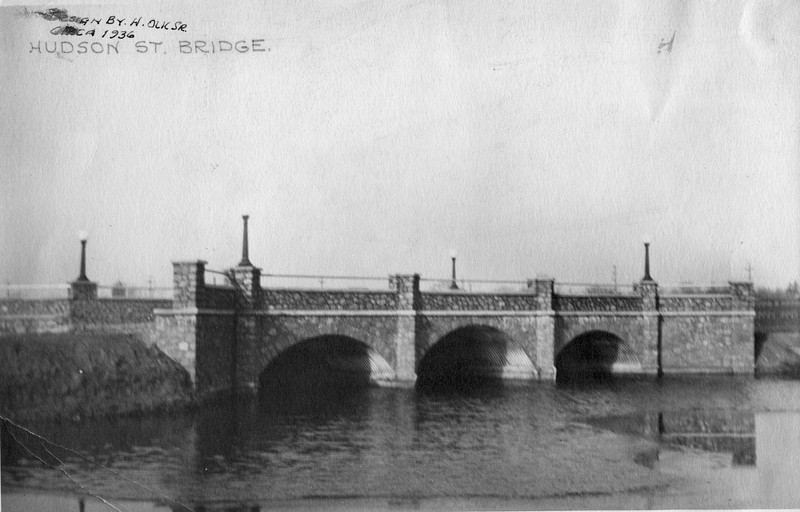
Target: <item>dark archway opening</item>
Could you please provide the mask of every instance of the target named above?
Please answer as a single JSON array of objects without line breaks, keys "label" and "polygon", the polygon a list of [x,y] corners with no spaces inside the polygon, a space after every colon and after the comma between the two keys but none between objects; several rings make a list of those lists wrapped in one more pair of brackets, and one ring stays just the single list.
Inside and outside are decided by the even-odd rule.
[{"label": "dark archway opening", "polygon": [[329,409],[334,410],[349,402],[358,403],[358,396],[373,385],[393,379],[394,372],[386,361],[369,346],[357,340],[345,336],[329,335],[310,339],[293,346],[277,356],[261,373],[259,381],[259,399],[261,406],[294,414],[301,413],[322,414]]},{"label": "dark archway opening", "polygon": [[568,383],[595,382],[599,380],[609,380],[618,375],[640,373],[641,365],[638,359],[631,349],[616,335],[603,331],[593,331],[578,336],[566,345],[557,355],[555,360],[557,383]]},{"label": "dark archway opening", "polygon": [[482,326],[468,326],[453,331],[442,338],[430,348],[419,364],[417,371],[417,385],[419,389],[450,388],[466,389],[490,385],[497,385],[509,380],[530,380],[536,377],[535,369],[530,359],[516,342],[507,335],[494,328]]}]

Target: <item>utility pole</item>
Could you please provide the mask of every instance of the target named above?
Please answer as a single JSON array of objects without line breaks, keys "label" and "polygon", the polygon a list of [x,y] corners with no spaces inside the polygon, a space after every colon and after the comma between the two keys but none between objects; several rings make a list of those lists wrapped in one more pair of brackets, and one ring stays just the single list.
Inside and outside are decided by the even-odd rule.
[{"label": "utility pole", "polygon": [[747,265],[745,268],[748,274],[748,282],[752,283],[752,267],[749,261]]}]

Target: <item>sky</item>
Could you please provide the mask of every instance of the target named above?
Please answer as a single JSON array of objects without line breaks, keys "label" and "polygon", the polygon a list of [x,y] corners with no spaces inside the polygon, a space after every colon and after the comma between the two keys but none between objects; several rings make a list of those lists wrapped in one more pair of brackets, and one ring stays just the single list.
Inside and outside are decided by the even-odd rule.
[{"label": "sky", "polygon": [[[789,1],[702,2],[474,1],[356,1],[320,2],[242,2],[232,7],[215,2],[113,5],[49,5],[102,23],[82,25],[43,18],[44,7],[0,6],[0,280],[7,283],[64,283],[77,278],[80,250],[78,231],[88,231],[87,275],[102,284],[171,283],[171,261],[203,259],[215,270],[234,266],[241,257],[241,214],[250,214],[250,260],[265,273],[381,276],[416,272],[427,278],[449,276],[451,250],[457,251],[459,278],[522,279],[546,274],[561,282],[610,282],[615,268],[619,282],[639,281],[643,273],[643,236],[651,238],[651,274],[659,283],[744,281],[749,263],[756,286],[782,287],[800,277],[800,4]],[[109,16],[122,19],[134,37],[117,40],[118,53],[105,47]],[[247,41],[248,51],[201,53],[195,42],[221,41]],[[97,30],[94,35],[53,35],[50,30],[65,25]],[[185,32],[146,27],[150,20],[186,23]],[[50,54],[45,44],[72,43]]]}]

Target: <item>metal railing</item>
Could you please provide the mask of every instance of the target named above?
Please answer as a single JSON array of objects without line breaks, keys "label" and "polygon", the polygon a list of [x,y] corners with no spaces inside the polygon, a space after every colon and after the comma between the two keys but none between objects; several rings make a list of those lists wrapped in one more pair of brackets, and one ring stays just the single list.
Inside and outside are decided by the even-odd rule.
[{"label": "metal railing", "polygon": [[113,299],[173,299],[173,287],[161,287],[149,286],[145,287],[135,286],[129,286],[121,284],[116,284],[111,286],[102,285],[97,287],[97,294],[98,298]]},{"label": "metal railing", "polygon": [[[265,274],[261,276],[261,287],[274,289],[361,290],[391,291],[391,277],[271,274]],[[424,292],[518,293],[535,292],[533,287],[529,288],[526,280],[456,279],[457,290],[452,288],[453,280],[442,278],[420,278],[420,289]],[[0,284],[0,300],[68,299],[72,296],[70,284]],[[555,294],[569,296],[600,296],[635,295],[637,284],[555,282],[554,289]],[[98,298],[169,299],[173,297],[173,287],[141,286],[130,286],[122,284],[97,286]],[[730,285],[726,283],[658,283],[659,295],[726,295],[730,293]],[[233,287],[230,277],[224,272],[205,268],[205,284],[209,286]]]},{"label": "metal railing", "polygon": [[71,297],[71,286],[68,284],[5,284],[0,286],[0,300],[9,299],[37,300],[44,299],[67,299]]},{"label": "metal railing", "polygon": [[730,294],[731,288],[729,283],[667,283],[663,284],[659,284],[659,295],[725,295]]},{"label": "metal railing", "polygon": [[420,280],[420,289],[424,292],[451,292],[456,293],[460,292],[475,293],[516,293],[535,292],[535,288],[528,288],[528,281],[520,280],[501,280],[479,279],[455,279],[456,288],[453,287],[453,282],[452,278],[448,279],[438,278],[426,278]]},{"label": "metal railing", "polygon": [[210,269],[206,268],[204,278],[205,285],[209,286],[232,287],[235,285],[231,280],[231,277],[227,273],[220,271]]},{"label": "metal railing", "polygon": [[390,283],[390,276],[383,277],[365,276],[346,276],[312,275],[268,274],[262,274],[261,279],[261,284],[263,288],[277,289],[288,288],[292,289],[364,290],[387,291],[391,290]]},{"label": "metal railing", "polygon": [[626,296],[635,295],[635,285],[622,284],[616,283],[584,283],[562,282],[556,282],[554,285],[554,293],[558,295],[571,296]]}]

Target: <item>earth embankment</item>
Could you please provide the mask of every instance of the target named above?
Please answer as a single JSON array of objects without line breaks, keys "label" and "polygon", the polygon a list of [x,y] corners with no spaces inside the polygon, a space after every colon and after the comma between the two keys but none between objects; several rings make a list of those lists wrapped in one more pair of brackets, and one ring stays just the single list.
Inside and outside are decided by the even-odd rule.
[{"label": "earth embankment", "polygon": [[4,416],[20,421],[47,419],[68,419],[75,420],[87,417],[142,413],[159,410],[182,408],[190,405],[194,399],[189,375],[181,366],[154,347],[147,346],[134,335],[77,333],[73,334],[27,334],[0,337],[0,411]]}]

